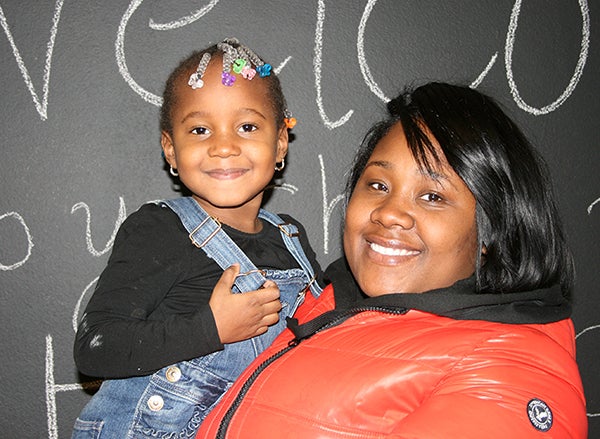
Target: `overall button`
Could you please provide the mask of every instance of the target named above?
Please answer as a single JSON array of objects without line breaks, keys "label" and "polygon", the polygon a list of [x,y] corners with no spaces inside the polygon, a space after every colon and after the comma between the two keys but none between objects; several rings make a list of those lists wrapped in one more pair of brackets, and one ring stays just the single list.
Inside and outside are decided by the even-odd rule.
[{"label": "overall button", "polygon": [[174,366],[172,366],[167,369],[165,373],[166,377],[167,380],[172,383],[178,382],[181,378],[182,374],[181,375],[181,371],[178,367]]},{"label": "overall button", "polygon": [[152,395],[148,400],[147,404],[151,411],[159,411],[163,408],[164,404],[164,402],[163,398],[159,395]]}]

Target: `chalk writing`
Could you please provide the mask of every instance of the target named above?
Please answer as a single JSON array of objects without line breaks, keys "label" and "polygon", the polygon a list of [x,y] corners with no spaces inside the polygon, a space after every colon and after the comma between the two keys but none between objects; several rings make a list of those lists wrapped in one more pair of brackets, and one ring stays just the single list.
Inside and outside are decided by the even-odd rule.
[{"label": "chalk writing", "polygon": [[[507,78],[512,96],[516,104],[526,112],[536,115],[546,114],[555,110],[563,104],[573,92],[581,77],[587,58],[589,45],[590,29],[589,10],[587,0],[579,0],[579,5],[582,18],[582,34],[581,47],[575,71],[568,85],[561,95],[552,103],[541,108],[536,108],[529,105],[522,99],[513,76],[512,63],[513,50],[522,0],[516,0],[511,13],[510,22],[506,38],[505,49],[505,65]],[[367,21],[378,0],[369,0],[366,5],[359,25],[357,43],[357,50],[360,69],[367,86],[378,98],[385,102],[390,100],[376,83],[367,64],[364,48],[364,35]],[[320,97],[320,49],[322,35],[322,25],[318,26],[316,40],[320,41],[316,47],[315,52],[318,46],[319,53],[315,55],[315,69],[319,69],[315,74],[318,97]],[[471,84],[471,88],[475,88],[480,84],[496,62],[497,52],[492,57],[483,71]],[[324,113],[320,111],[321,116],[326,126],[330,128],[338,127],[347,121],[351,114],[347,114],[345,119],[340,119],[339,123],[331,124]],[[319,22],[324,18],[319,17]]]},{"label": "chalk writing", "polygon": [[338,195],[330,202],[328,201],[327,184],[326,177],[325,168],[322,155],[320,153],[318,156],[320,165],[322,189],[323,215],[323,231],[324,245],[323,243],[324,254],[329,254],[329,225],[331,214],[335,206],[343,199],[343,195]]},{"label": "chalk writing", "polygon": [[294,194],[298,192],[298,187],[295,186],[287,183],[281,183],[283,184],[279,184],[267,186],[267,189],[273,189],[284,190],[291,193],[292,194]]},{"label": "chalk writing", "polygon": [[125,33],[128,22],[138,7],[142,4],[143,0],[133,0],[130,4],[123,16],[119,25],[115,45],[115,55],[120,74],[128,85],[145,101],[157,106],[162,106],[162,98],[152,93],[145,89],[136,82],[131,75],[127,66],[124,47],[125,45]]},{"label": "chalk writing", "polygon": [[[366,54],[364,48],[364,36],[367,22],[374,7],[378,0],[369,0],[363,12],[358,29],[357,48],[359,66],[365,82],[372,93],[385,102],[389,102],[390,98],[385,95],[374,79],[368,66],[366,59]],[[475,88],[481,83],[496,61],[498,54],[497,51],[492,57],[483,71],[470,85],[471,88]]]},{"label": "chalk writing", "polygon": [[60,18],[64,0],[57,0],[55,7],[53,18],[53,22],[47,47],[43,79],[42,94],[41,102],[32,81],[28,70],[22,58],[19,50],[14,40],[3,10],[0,5],[0,23],[10,43],[13,53],[26,85],[33,99],[34,105],[42,120],[47,120],[47,113],[49,89],[49,83],[53,51]]},{"label": "chalk writing", "polygon": [[[162,106],[162,97],[155,94],[147,90],[137,83],[131,75],[127,66],[125,51],[125,32],[130,19],[144,0],[133,0],[126,11],[121,20],[118,30],[115,45],[115,55],[120,74],[128,85],[145,101],[157,106]],[[220,0],[212,0],[209,4],[197,11],[176,21],[160,24],[150,18],[149,27],[155,30],[170,30],[180,28],[196,21],[209,12]],[[292,57],[288,57],[274,70],[276,74],[279,74],[284,66]]]},{"label": "chalk writing", "polygon": [[[516,0],[512,9],[505,44],[505,68],[510,91],[515,102],[523,110],[536,116],[552,112],[565,102],[575,89],[583,73],[589,51],[590,27],[588,0],[578,0],[582,21],[580,50],[576,67],[567,87],[555,101],[541,108],[536,108],[526,103],[521,96],[513,75],[512,58],[522,0]],[[46,120],[48,116],[48,106],[49,84],[53,50],[64,0],[56,0],[51,30],[46,52],[41,101],[34,86],[27,68],[12,35],[3,10],[0,6],[0,23],[8,39],[18,66],[38,112],[42,120]],[[134,91],[145,101],[157,106],[162,105],[162,98],[141,86],[130,74],[125,55],[125,34],[129,21],[144,0],[132,0],[120,21],[115,42],[115,57],[120,74],[128,85]],[[317,7],[317,19],[315,31],[313,69],[316,93],[316,103],[320,117],[327,128],[332,129],[342,126],[349,120],[355,110],[351,110],[334,122],[326,114],[323,102],[321,82],[322,64],[323,33],[325,18],[325,0],[319,0]],[[357,36],[357,54],[359,67],[365,83],[374,95],[385,102],[390,101],[376,82],[367,63],[364,47],[364,38],[367,21],[378,0],[368,0],[360,20]],[[189,15],[167,23],[158,23],[151,19],[148,26],[155,30],[172,30],[191,24],[207,14],[218,4],[219,0],[212,0],[202,8]],[[474,89],[480,84],[496,62],[497,52],[491,58],[485,68],[471,84]],[[276,70],[278,74],[289,58]]]},{"label": "chalk writing", "polygon": [[[177,29],[183,27],[196,21],[207,13],[217,4],[218,4],[219,0],[211,0],[210,3],[199,10],[189,15],[178,20],[163,24],[155,23],[151,18],[149,22],[149,27],[155,30],[166,30]],[[139,0],[140,4],[144,0]]]},{"label": "chalk writing", "polygon": [[85,288],[78,299],[75,306],[72,318],[72,327],[75,333],[77,331],[79,320],[79,316],[80,312],[84,299],[92,289],[93,285],[94,286],[100,277],[98,276],[91,281]]},{"label": "chalk writing", "polygon": [[317,22],[315,36],[314,61],[313,59],[315,84],[317,95],[316,102],[319,113],[326,127],[330,129],[336,128],[346,123],[353,114],[353,110],[349,110],[346,114],[336,121],[331,122],[325,112],[322,99],[321,80],[322,60],[323,28],[325,17],[325,0],[318,0]]},{"label": "chalk writing", "polygon": [[588,206],[587,211],[588,215],[590,215],[592,210],[596,204],[600,202],[600,198],[598,198],[592,203]]},{"label": "chalk writing", "polygon": [[[578,333],[575,338],[578,341],[579,337],[591,331],[597,330],[600,329],[600,323],[599,325],[595,325],[587,327]],[[600,417],[600,412],[596,412],[598,413],[587,413],[588,417]]]},{"label": "chalk writing", "polygon": [[77,390],[92,389],[99,387],[101,381],[95,381],[83,383],[61,384],[56,384],[54,376],[54,358],[53,341],[52,337],[49,333],[46,337],[45,372],[45,392],[47,419],[48,439],[58,439],[57,413],[56,394],[59,392],[64,392]]},{"label": "chalk writing", "polygon": [[360,70],[369,89],[380,99],[386,103],[391,99],[387,97],[375,81],[367,64],[364,46],[364,35],[367,22],[373,8],[377,2],[377,0],[369,0],[366,5],[361,18],[358,29],[357,48],[358,58]]},{"label": "chalk writing", "polygon": [[118,218],[117,218],[113,232],[104,249],[99,251],[94,247],[91,236],[91,215],[89,207],[86,203],[82,202],[76,203],[71,210],[71,215],[80,209],[84,209],[86,213],[86,242],[88,251],[93,255],[98,257],[108,252],[111,248],[119,228],[126,217],[126,210],[123,197],[119,197],[120,204]]},{"label": "chalk writing", "polygon": [[487,75],[496,61],[498,56],[498,55],[497,51],[492,57],[482,72],[470,85],[471,88],[476,88],[480,85],[483,80]]},{"label": "chalk writing", "polygon": [[577,85],[583,72],[587,57],[589,45],[590,30],[589,13],[587,0],[579,0],[579,4],[582,18],[582,34],[581,47],[577,64],[573,75],[568,85],[561,95],[553,103],[541,108],[536,108],[527,104],[521,97],[512,73],[512,56],[518,21],[522,0],[517,0],[514,5],[511,14],[509,28],[507,34],[505,49],[505,66],[510,90],[514,100],[519,107],[525,111],[534,115],[541,115],[549,113],[560,107],[572,93]]},{"label": "chalk writing", "polygon": [[0,262],[0,270],[5,271],[13,270],[20,267],[27,262],[31,255],[31,252],[34,245],[30,231],[22,216],[16,212],[9,212],[0,216],[0,222],[8,218],[13,218],[17,220],[23,228],[25,232],[27,240],[27,248],[25,256],[20,260],[16,262],[9,265],[5,265]]}]

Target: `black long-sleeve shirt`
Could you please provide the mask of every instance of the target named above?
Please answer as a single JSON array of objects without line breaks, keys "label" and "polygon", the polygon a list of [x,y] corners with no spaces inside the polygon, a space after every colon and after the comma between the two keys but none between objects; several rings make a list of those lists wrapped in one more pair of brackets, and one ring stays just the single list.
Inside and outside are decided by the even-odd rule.
[{"label": "black long-sleeve shirt", "polygon": [[[222,269],[200,249],[193,245],[178,217],[171,209],[148,204],[129,216],[119,230],[107,266],[102,273],[79,326],[74,347],[74,356],[78,369],[86,375],[105,378],[119,378],[150,374],[167,365],[205,355],[222,349],[214,319],[208,303],[214,287],[222,274]],[[258,267],[264,269],[287,269],[300,267],[292,255],[288,252],[277,228],[263,220],[264,227],[258,234],[248,234],[224,225],[224,230]],[[317,275],[321,277],[321,270],[301,224],[285,214],[281,218],[298,226],[302,246]]]}]

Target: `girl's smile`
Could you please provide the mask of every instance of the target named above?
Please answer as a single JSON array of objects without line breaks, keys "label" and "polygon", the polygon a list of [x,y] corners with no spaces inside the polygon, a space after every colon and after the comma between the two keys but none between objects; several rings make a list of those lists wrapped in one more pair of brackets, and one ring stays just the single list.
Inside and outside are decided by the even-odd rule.
[{"label": "girl's smile", "polygon": [[238,178],[244,175],[249,169],[235,168],[231,168],[229,169],[213,169],[205,171],[204,172],[211,177],[218,180],[233,180]]}]

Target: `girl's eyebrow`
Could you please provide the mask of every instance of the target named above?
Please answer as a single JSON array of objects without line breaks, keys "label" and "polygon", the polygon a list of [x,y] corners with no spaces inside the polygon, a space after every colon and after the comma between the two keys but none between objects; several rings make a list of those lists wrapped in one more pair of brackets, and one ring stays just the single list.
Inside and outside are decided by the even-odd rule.
[{"label": "girl's eyebrow", "polygon": [[[196,110],[198,111],[193,111],[185,115],[182,119],[180,123],[184,123],[185,121],[189,119],[198,117],[199,118],[207,117],[210,113],[206,111]],[[248,114],[253,114],[261,118],[266,120],[267,118],[263,113],[255,109],[251,108],[241,108],[236,111],[241,114],[247,113]]]},{"label": "girl's eyebrow", "polygon": [[245,113],[254,114],[262,118],[263,119],[267,119],[267,117],[260,111],[253,108],[240,108],[238,111],[241,113]]},{"label": "girl's eyebrow", "polygon": [[185,121],[189,119],[198,117],[199,118],[206,117],[206,116],[208,113],[204,111],[193,111],[187,114],[182,118],[180,123],[184,123]]}]

